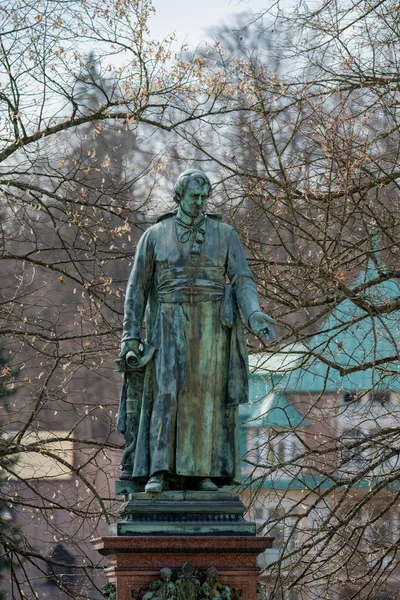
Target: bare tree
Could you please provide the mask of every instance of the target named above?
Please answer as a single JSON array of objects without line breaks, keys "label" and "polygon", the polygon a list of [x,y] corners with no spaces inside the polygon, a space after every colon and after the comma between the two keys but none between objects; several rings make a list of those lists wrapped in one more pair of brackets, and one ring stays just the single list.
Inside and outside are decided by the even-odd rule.
[{"label": "bare tree", "polygon": [[230,83],[243,91],[242,113],[214,129],[214,138],[195,140],[197,154],[219,166],[219,205],[231,207],[231,217],[239,226],[267,310],[277,318],[280,334],[279,346],[262,349],[253,342],[253,405],[242,415],[247,437],[244,469],[248,476],[246,497],[262,533],[276,535],[276,553],[264,556],[266,593],[272,598],[398,598],[398,456],[399,344],[398,224],[399,201],[397,81],[398,19],[393,2],[377,3],[327,3],[293,5],[285,14],[277,3],[233,30],[230,40],[224,31],[225,48],[209,51],[208,58],[231,75]]},{"label": "bare tree", "polygon": [[149,1],[64,2],[53,0],[46,2],[3,2],[0,12],[0,171],[2,284],[0,333],[11,358],[10,368],[19,372],[7,385],[16,387],[0,456],[6,480],[1,484],[1,498],[21,527],[22,539],[1,541],[11,559],[10,597],[100,597],[102,566],[90,549],[89,538],[106,532],[107,522],[117,518],[113,482],[117,474],[123,440],[114,431],[120,383],[112,362],[118,353],[124,286],[133,258],[136,241],[155,209],[166,210],[170,204],[161,197],[160,179],[168,175],[176,146],[185,129],[234,109],[234,97],[222,108],[214,102],[225,86],[198,57],[185,58],[172,52],[170,38],[158,43],[149,37],[147,22],[153,10]]},{"label": "bare tree", "polygon": [[[398,514],[398,341],[400,297],[397,284],[398,230],[398,11],[393,1],[374,4],[322,4],[311,9],[302,3],[285,14],[276,6],[247,22],[246,32],[234,24],[234,42],[225,31],[209,50],[190,56],[173,56],[168,40],[158,44],[148,38],[147,21],[152,9],[148,2],[91,2],[3,3],[1,12],[0,167],[2,276],[1,333],[19,373],[6,442],[0,452],[9,481],[1,486],[2,497],[23,524],[24,540],[8,546],[20,567],[12,570],[12,598],[34,595],[54,597],[54,588],[71,597],[100,597],[101,571],[89,549],[89,536],[105,532],[107,520],[117,519],[111,479],[116,476],[122,440],[113,433],[119,382],[111,363],[118,349],[124,280],[132,261],[136,239],[154,211],[169,208],[161,184],[179,165],[201,164],[216,180],[214,204],[235,222],[248,253],[266,309],[278,319],[280,338],[277,345],[266,348],[251,338],[254,402],[243,416],[246,438],[243,494],[262,531],[276,534],[276,556],[265,556],[265,586],[270,597],[367,598],[397,594]],[[15,467],[5,462],[17,456]]]}]

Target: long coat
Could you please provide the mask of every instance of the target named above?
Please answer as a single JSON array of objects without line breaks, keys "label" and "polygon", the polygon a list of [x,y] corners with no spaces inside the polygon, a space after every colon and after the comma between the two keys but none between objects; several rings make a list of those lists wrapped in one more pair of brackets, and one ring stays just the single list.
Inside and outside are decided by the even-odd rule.
[{"label": "long coat", "polygon": [[[126,292],[123,340],[140,339],[144,317],[146,324],[146,342],[156,348],[153,359],[146,367],[143,386],[139,390],[141,398],[134,425],[132,478],[148,477],[159,471],[186,477],[211,477],[217,484],[232,483],[238,476],[238,404],[248,402],[248,368],[245,341],[238,310],[239,305],[246,320],[259,308],[257,290],[238,237],[233,228],[212,215],[206,215],[199,227],[189,227],[179,221],[174,213],[168,213],[145,232],[138,245]],[[126,407],[123,399],[120,407],[117,430],[127,434]]]}]

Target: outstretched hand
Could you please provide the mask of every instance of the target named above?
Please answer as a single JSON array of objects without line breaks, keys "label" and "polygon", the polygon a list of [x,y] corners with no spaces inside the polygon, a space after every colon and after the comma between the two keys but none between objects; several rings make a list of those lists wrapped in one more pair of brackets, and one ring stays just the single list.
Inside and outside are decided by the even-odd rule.
[{"label": "outstretched hand", "polygon": [[276,336],[274,328],[274,319],[268,315],[260,311],[256,311],[250,316],[249,321],[249,326],[252,332],[262,339],[265,342],[272,341],[276,340]]}]

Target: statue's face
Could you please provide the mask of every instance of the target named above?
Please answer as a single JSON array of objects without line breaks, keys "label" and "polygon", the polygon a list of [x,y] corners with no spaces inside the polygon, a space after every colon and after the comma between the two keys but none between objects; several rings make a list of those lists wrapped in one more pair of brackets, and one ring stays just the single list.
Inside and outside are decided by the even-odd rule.
[{"label": "statue's face", "polygon": [[191,179],[181,199],[180,204],[184,212],[188,215],[193,218],[197,217],[203,210],[208,198],[208,185],[197,182],[195,179]]}]

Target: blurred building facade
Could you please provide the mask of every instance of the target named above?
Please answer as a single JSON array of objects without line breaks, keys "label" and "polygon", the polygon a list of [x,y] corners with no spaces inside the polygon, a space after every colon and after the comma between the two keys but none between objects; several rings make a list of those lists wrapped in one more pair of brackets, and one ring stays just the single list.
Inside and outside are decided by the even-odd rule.
[{"label": "blurred building facade", "polygon": [[259,533],[275,536],[275,548],[264,553],[261,562],[268,597],[283,600],[305,600],[317,598],[387,600],[400,598],[400,571],[397,557],[400,534],[400,378],[397,346],[400,330],[400,311],[385,311],[400,295],[400,285],[396,279],[384,280],[377,253],[351,285],[356,294],[341,301],[320,328],[319,332],[305,343],[288,344],[276,353],[250,356],[251,383],[250,387],[251,403],[242,408],[242,434],[243,476],[247,488],[244,493],[251,517],[258,523]]}]

